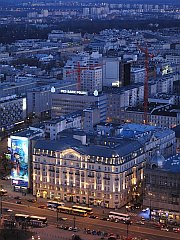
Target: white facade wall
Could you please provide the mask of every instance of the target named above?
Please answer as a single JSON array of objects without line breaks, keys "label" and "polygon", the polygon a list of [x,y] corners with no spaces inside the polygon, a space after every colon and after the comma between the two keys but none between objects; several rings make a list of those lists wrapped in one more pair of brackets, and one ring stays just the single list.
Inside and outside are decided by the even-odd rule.
[{"label": "white facade wall", "polygon": [[120,79],[120,62],[121,60],[117,58],[104,58],[103,61],[103,86],[105,86],[110,87],[114,85],[112,84],[117,84],[118,86]]}]

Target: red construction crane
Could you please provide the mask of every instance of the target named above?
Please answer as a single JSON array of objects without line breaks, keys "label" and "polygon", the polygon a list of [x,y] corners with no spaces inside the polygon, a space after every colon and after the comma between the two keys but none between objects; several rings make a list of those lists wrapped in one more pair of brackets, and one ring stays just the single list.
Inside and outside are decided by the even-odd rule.
[{"label": "red construction crane", "polygon": [[81,90],[81,72],[84,70],[91,70],[95,68],[95,67],[102,66],[102,64],[89,64],[88,67],[81,67],[79,62],[77,62],[77,68],[75,69],[71,69],[72,71],[67,70],[66,74],[72,74],[77,73],[77,90],[81,91],[79,90]]},{"label": "red construction crane", "polygon": [[145,74],[144,89],[144,123],[147,124],[148,124],[148,113],[147,115],[148,111],[148,81],[149,65],[149,58],[153,58],[154,56],[154,55],[149,53],[148,50],[148,48],[146,44],[146,48],[142,48],[141,46],[137,45],[137,46],[141,52],[143,52],[145,55]]}]

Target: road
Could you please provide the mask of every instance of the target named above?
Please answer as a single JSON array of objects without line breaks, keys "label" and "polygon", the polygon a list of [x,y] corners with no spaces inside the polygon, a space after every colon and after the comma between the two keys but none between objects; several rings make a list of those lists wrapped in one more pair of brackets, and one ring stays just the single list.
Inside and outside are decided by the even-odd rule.
[{"label": "road", "polygon": [[[83,229],[85,228],[103,231],[122,235],[126,235],[126,225],[121,223],[117,223],[104,221],[97,219],[91,219],[87,217],[84,217],[86,218],[76,216],[76,218],[75,223],[78,228]],[[175,240],[180,239],[180,234],[178,233],[161,231],[157,229],[147,228],[143,226],[132,225],[130,226],[129,227],[129,235],[132,236],[136,236],[149,239],[152,240]],[[27,205],[23,204],[17,204],[13,202],[3,201],[3,208],[8,208],[12,209],[14,213],[21,213],[42,216],[46,216],[48,219],[48,221],[51,226],[56,225],[57,217],[55,212],[45,209],[40,209],[31,205],[32,206],[28,206],[28,202]],[[66,222],[62,222],[63,225],[69,226],[73,226],[73,216],[71,215],[64,214],[60,213],[59,216],[68,218]]]}]

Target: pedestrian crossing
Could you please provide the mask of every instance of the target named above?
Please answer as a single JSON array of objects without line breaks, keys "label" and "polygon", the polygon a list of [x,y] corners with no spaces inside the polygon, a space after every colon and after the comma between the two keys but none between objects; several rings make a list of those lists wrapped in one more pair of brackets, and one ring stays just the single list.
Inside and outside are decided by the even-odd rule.
[{"label": "pedestrian crossing", "polygon": [[135,217],[139,215],[137,213],[133,213],[131,212],[127,214],[130,216],[131,216]]}]

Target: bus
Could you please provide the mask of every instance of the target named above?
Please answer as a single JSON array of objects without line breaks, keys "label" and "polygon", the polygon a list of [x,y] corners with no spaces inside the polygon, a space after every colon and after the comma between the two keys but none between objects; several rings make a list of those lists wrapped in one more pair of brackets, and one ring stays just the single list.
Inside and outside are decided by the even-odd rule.
[{"label": "bus", "polygon": [[61,206],[57,208],[59,212],[63,213],[76,215],[79,216],[86,217],[87,216],[87,212],[83,210],[75,209],[67,207],[65,207]]},{"label": "bus", "polygon": [[83,210],[76,209],[72,209],[72,214],[75,215],[85,217],[87,216],[87,212]]},{"label": "bus", "polygon": [[[27,222],[28,224],[31,223],[33,223],[33,221],[37,222],[41,222],[42,224],[40,225],[46,225],[47,227],[47,219],[46,217],[34,216],[27,215],[23,214],[15,214],[15,218],[16,222],[21,222],[19,223],[23,222]],[[32,224],[30,224],[30,225],[34,225]]]},{"label": "bus", "polygon": [[48,201],[47,204],[47,208],[51,210],[57,210],[57,207],[66,205],[62,202],[54,201]]},{"label": "bus", "polygon": [[30,220],[28,223],[29,226],[40,228],[38,227],[42,228],[40,227],[46,227],[47,225],[48,224],[44,224],[42,221],[36,220]]},{"label": "bus", "polygon": [[56,209],[60,212],[63,213],[71,214],[72,212],[72,208],[68,207],[60,206]]},{"label": "bus", "polygon": [[109,219],[115,219],[125,221],[129,221],[130,220],[130,216],[127,214],[120,213],[116,212],[109,212]]},{"label": "bus", "polygon": [[73,209],[81,210],[86,211],[88,215],[94,214],[93,213],[93,212],[92,208],[80,206],[78,205],[73,205],[72,208]]},{"label": "bus", "polygon": [[47,223],[47,218],[46,217],[34,216],[29,216],[28,219],[30,221],[36,221],[43,222],[41,223],[47,226],[48,222]]},{"label": "bus", "polygon": [[28,221],[29,215],[21,214],[15,214],[15,218],[16,222],[21,222]]}]

